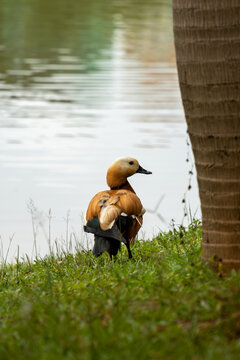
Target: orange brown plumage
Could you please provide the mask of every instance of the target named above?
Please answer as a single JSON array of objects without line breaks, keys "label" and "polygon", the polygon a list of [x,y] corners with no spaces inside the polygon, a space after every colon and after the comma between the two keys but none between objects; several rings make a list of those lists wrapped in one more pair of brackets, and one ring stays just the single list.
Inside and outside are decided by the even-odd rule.
[{"label": "orange brown plumage", "polygon": [[110,190],[101,191],[94,196],[90,202],[85,217],[85,231],[94,233],[95,237],[95,242],[93,252],[94,256],[99,256],[103,251],[108,251],[111,257],[116,254],[120,248],[120,243],[124,242],[128,249],[129,257],[132,257],[130,247],[130,243],[132,244],[142,224],[142,217],[145,211],[140,200],[127,180],[128,177],[136,173],[151,174],[151,172],[147,171],[140,166],[137,160],[129,157],[125,157],[116,160],[109,168],[107,174],[107,180]]}]

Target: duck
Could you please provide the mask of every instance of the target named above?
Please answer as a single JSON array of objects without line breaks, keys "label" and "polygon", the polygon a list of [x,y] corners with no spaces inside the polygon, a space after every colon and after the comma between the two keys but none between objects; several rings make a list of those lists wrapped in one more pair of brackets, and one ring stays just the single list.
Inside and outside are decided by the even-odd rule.
[{"label": "duck", "polygon": [[94,244],[92,252],[95,257],[98,257],[105,252],[109,254],[111,259],[116,256],[121,247],[121,242],[126,245],[129,259],[133,258],[130,246],[134,244],[136,236],[143,223],[143,217],[145,210],[140,200],[128,180],[128,178],[137,173],[144,174],[152,174],[152,172],[144,169],[135,158],[127,156],[116,159],[110,166],[107,171],[106,179],[109,190],[100,191],[91,199],[84,217],[84,231],[90,233],[94,234]]}]

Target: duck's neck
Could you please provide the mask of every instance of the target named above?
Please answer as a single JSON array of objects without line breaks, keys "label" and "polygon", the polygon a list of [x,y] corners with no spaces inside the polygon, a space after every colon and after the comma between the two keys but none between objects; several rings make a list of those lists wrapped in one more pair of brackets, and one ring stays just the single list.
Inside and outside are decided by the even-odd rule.
[{"label": "duck's neck", "polygon": [[111,187],[111,190],[118,190],[123,189],[128,190],[134,193],[136,192],[134,190],[128,181],[126,179],[126,182],[120,185],[115,187]]},{"label": "duck's neck", "polygon": [[123,189],[131,191],[135,193],[135,192],[128,181],[126,177],[121,177],[117,174],[116,174],[112,171],[109,170],[107,174],[107,183],[111,190],[116,190]]}]

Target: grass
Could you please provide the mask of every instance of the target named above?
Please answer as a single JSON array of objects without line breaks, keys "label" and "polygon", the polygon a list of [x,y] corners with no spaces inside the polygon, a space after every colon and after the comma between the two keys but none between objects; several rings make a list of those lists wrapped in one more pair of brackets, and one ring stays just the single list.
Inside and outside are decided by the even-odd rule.
[{"label": "grass", "polygon": [[129,261],[124,248],[116,262],[110,262],[107,254],[97,259],[93,258],[91,252],[80,251],[75,254],[52,255],[34,262],[24,261],[11,265],[3,264],[0,274],[0,359],[107,359],[192,359],[196,360],[203,359],[239,359],[240,345],[240,275],[233,271],[229,278],[222,278],[211,270],[201,259],[201,226],[196,220],[188,229],[180,228],[161,234],[150,241],[138,241],[133,249],[134,259]]}]

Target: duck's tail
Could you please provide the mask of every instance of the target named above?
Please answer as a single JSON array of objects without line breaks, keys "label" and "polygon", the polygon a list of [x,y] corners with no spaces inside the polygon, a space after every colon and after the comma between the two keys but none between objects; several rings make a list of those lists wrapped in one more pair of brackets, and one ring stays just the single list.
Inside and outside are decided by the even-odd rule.
[{"label": "duck's tail", "polygon": [[110,257],[115,256],[116,256],[121,247],[121,243],[120,241],[113,238],[106,238],[101,236],[95,235],[94,241],[93,254],[95,257],[99,257],[102,253],[106,251],[109,253]]}]

